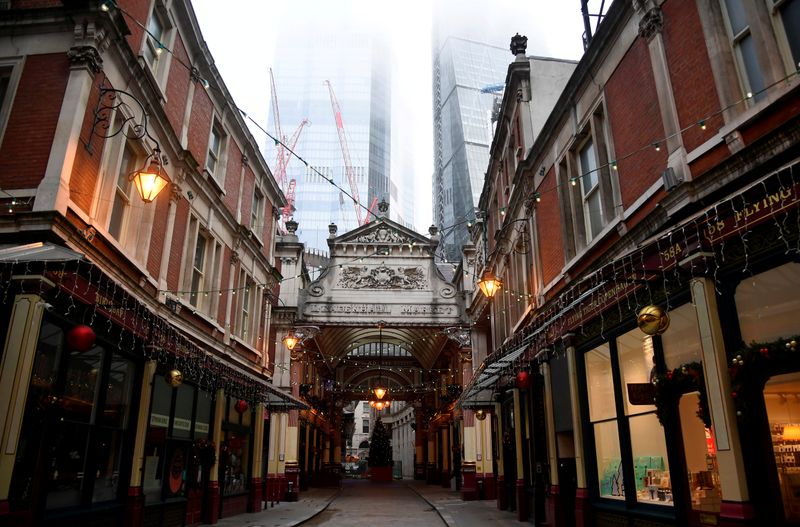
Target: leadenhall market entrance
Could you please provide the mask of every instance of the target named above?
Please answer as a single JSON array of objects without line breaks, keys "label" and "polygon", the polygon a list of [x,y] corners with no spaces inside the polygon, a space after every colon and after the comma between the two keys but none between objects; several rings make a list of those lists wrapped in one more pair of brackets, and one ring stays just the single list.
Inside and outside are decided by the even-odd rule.
[{"label": "leadenhall market entrance", "polygon": [[[276,246],[282,275],[301,281],[296,290],[282,290],[280,305],[273,310],[276,329],[276,383],[309,402],[311,409],[288,413],[285,447],[269,452],[268,486],[292,488],[290,500],[309,485],[326,484],[340,477],[347,443],[358,446],[362,440],[353,440],[354,428],[362,432],[362,421],[353,422],[353,401],[371,402],[364,419],[384,421],[390,434],[393,426],[408,426],[413,438],[413,476],[433,484],[462,489],[462,446],[474,448],[474,441],[464,445],[464,427],[473,425],[454,404],[472,373],[472,338],[464,315],[463,300],[453,283],[454,265],[438,263],[439,238],[433,227],[429,237],[422,236],[385,217],[385,206],[379,219],[337,237],[337,225],[330,225],[330,259],[313,281],[303,265],[303,248],[294,234],[295,224],[288,222],[289,232]],[[374,480],[385,477],[383,467],[370,466],[366,475]],[[473,478],[463,486],[474,490],[474,465],[463,469]],[[394,424],[392,415],[401,415]],[[366,423],[363,430],[372,430]]]}]

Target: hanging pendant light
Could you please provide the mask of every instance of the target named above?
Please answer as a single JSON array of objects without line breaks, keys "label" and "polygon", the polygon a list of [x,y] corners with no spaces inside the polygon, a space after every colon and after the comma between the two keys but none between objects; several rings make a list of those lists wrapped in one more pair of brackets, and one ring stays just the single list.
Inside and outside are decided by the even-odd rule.
[{"label": "hanging pendant light", "polygon": [[[373,391],[376,397],[380,402],[389,390],[382,385],[382,331],[383,323],[379,321],[379,375],[377,385]],[[377,409],[382,409],[383,405],[380,406],[382,407]]]}]

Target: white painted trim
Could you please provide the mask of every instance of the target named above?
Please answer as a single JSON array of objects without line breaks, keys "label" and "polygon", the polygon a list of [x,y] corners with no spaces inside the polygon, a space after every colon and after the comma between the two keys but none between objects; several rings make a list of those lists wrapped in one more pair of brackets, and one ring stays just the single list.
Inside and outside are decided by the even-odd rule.
[{"label": "white painted trim", "polygon": [[21,76],[25,66],[25,56],[20,57],[11,57],[0,59],[0,68],[5,68],[10,67],[12,70],[9,79],[7,89],[4,100],[0,101],[0,146],[2,144],[6,128],[13,104],[15,101],[16,93]]}]

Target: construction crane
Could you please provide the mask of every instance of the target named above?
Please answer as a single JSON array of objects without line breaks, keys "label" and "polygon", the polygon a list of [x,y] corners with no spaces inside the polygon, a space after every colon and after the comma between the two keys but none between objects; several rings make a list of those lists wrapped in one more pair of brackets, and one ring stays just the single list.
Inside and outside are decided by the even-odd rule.
[{"label": "construction crane", "polygon": [[[335,119],[346,173],[349,182],[351,195],[354,201],[357,223],[358,227],[362,225],[366,222],[362,218],[361,206],[357,183],[350,157],[349,149],[347,144],[340,106],[336,98],[331,82],[325,79],[324,83],[328,88],[330,96],[331,104]],[[368,215],[366,221],[370,220]]]},{"label": "construction crane", "polygon": [[307,118],[303,119],[288,141],[282,134],[277,94],[273,73],[270,67],[270,75],[272,107],[274,121],[276,144],[276,159],[274,177],[287,199],[287,205],[282,208],[281,229],[285,223],[292,215],[295,209],[294,205],[297,180],[293,179],[287,183],[286,171],[296,145],[304,127],[311,124]]},{"label": "construction crane", "polygon": [[269,69],[271,89],[271,100],[275,134],[276,150],[276,172],[275,177],[280,189],[284,190],[286,185],[285,176],[285,170],[281,174],[279,169],[284,159],[283,135],[281,129],[277,92],[274,80],[272,69]]},{"label": "construction crane", "polygon": [[[284,148],[284,155],[283,159],[279,161],[277,169],[280,173],[283,180],[286,181],[286,170],[291,157],[300,135],[303,129],[306,125],[310,125],[310,121],[305,117],[301,122]],[[296,179],[292,178],[288,183],[287,187],[283,189],[287,200],[287,204],[282,210],[282,216],[284,224],[292,215],[295,209],[294,205],[295,199]]]}]

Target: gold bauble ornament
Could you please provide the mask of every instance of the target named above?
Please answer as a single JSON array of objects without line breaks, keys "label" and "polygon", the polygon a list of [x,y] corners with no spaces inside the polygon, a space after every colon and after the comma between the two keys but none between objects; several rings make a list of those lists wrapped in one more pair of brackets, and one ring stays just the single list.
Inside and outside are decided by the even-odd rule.
[{"label": "gold bauble ornament", "polygon": [[475,417],[477,420],[482,421],[486,418],[486,414],[485,410],[481,409],[479,409],[475,411]]},{"label": "gold bauble ornament", "polygon": [[176,369],[171,369],[165,376],[165,380],[171,387],[175,388],[179,386],[183,383],[183,376],[181,371]]},{"label": "gold bauble ornament", "polygon": [[659,335],[665,332],[669,326],[670,322],[668,315],[659,306],[653,305],[648,305],[638,312],[637,323],[640,330],[644,333],[651,336],[655,335]]}]

